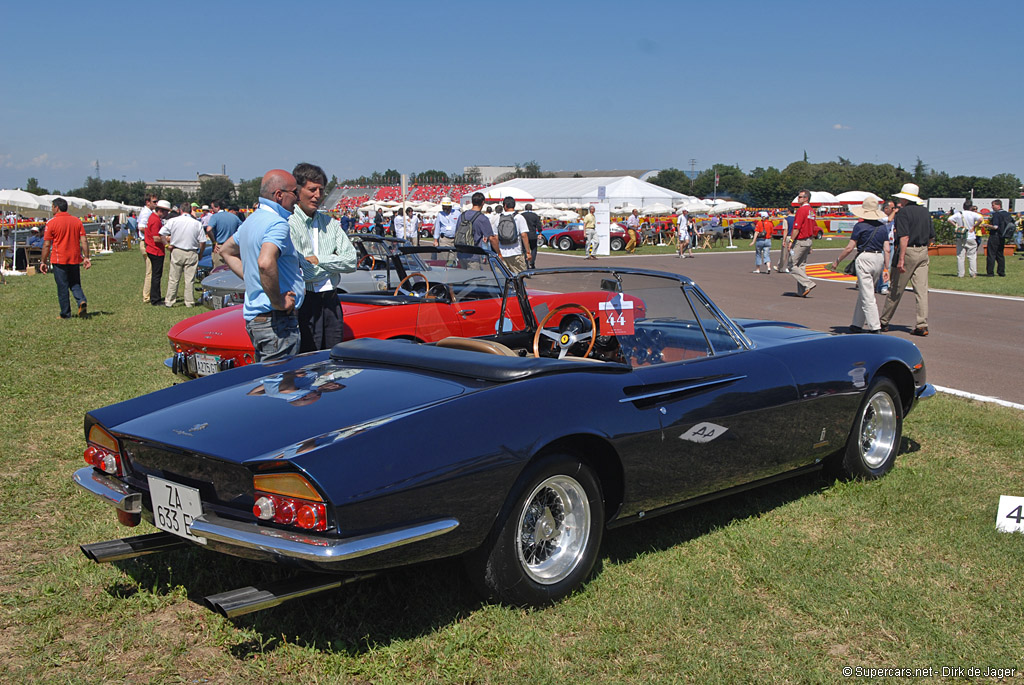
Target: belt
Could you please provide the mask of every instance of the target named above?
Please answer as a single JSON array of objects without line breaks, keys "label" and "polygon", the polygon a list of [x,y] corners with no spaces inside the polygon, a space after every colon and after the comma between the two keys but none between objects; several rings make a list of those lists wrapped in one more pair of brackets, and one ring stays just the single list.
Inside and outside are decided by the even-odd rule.
[{"label": "belt", "polygon": [[253,317],[252,321],[257,322],[266,322],[271,321],[274,317],[283,316],[292,316],[292,314],[287,314],[282,311],[275,311],[277,310],[271,312],[257,315]]},{"label": "belt", "polygon": [[864,250],[861,252],[868,253],[880,253],[883,251],[879,250]]},{"label": "belt", "polygon": [[927,244],[908,244],[908,247],[927,247]]}]

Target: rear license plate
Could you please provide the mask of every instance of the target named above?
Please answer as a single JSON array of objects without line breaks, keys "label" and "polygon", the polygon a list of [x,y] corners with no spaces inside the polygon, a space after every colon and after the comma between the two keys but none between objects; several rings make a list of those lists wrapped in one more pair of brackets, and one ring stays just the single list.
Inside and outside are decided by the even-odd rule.
[{"label": "rear license plate", "polygon": [[175,534],[201,544],[207,544],[206,538],[194,535],[190,531],[190,524],[203,513],[198,489],[182,485],[152,476],[148,476],[155,525],[164,531]]},{"label": "rear license plate", "polygon": [[198,376],[203,376],[215,374],[220,371],[220,356],[202,354],[195,354],[196,366],[196,372]]}]

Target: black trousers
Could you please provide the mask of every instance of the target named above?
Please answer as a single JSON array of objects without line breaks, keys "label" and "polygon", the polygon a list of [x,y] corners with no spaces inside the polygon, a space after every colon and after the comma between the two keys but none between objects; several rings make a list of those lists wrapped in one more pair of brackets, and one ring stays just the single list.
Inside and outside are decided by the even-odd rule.
[{"label": "black trousers", "polygon": [[147,252],[147,258],[150,262],[151,268],[150,304],[160,304],[163,299],[161,296],[160,291],[163,269],[165,259],[164,255],[154,255]]},{"label": "black trousers", "polygon": [[999,276],[1005,276],[1004,239],[997,233],[990,233],[987,244],[986,272],[988,276],[994,276],[994,267],[996,267]]},{"label": "black trousers", "polygon": [[342,318],[342,307],[334,290],[325,292],[305,292],[302,304],[297,312],[300,332],[300,353],[331,348],[342,340],[343,331]]},{"label": "black trousers", "polygon": [[529,260],[527,260],[527,266],[532,269],[537,267],[536,266],[537,248],[538,242],[536,237],[527,240],[530,248],[531,256]]}]

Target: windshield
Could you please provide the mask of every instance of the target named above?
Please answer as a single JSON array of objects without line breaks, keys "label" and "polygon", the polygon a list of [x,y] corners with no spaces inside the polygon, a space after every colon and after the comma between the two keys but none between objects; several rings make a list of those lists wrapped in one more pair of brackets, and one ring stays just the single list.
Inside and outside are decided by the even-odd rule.
[{"label": "windshield", "polygon": [[427,290],[437,285],[451,290],[453,302],[461,302],[502,297],[509,276],[494,254],[475,248],[438,248],[423,246],[401,246],[400,251],[404,259],[413,260],[420,265],[416,269],[406,265],[406,277],[413,286],[420,281],[428,282]]},{"label": "windshield", "polygon": [[535,326],[543,329],[538,338],[538,353],[545,356],[582,356],[590,342],[589,330],[597,326],[590,357],[637,366],[676,362],[733,352],[746,348],[747,342],[742,332],[691,283],[671,276],[610,270],[544,271],[520,277],[528,292]]}]

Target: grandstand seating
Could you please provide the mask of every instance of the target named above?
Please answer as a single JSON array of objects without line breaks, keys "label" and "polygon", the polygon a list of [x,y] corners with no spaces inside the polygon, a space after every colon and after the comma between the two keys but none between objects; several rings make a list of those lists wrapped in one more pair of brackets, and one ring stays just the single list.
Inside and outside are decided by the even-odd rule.
[{"label": "grandstand seating", "polygon": [[[332,192],[324,206],[334,211],[345,211],[356,208],[369,200],[382,201],[400,201],[401,187],[397,186],[376,186],[340,187]],[[412,202],[422,202],[427,201],[437,203],[444,197],[451,197],[456,203],[464,195],[485,187],[478,184],[431,184],[429,185],[414,185],[409,188],[408,200]]]}]

